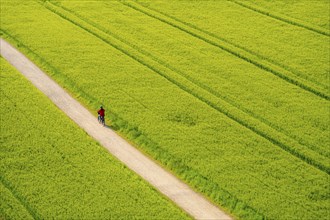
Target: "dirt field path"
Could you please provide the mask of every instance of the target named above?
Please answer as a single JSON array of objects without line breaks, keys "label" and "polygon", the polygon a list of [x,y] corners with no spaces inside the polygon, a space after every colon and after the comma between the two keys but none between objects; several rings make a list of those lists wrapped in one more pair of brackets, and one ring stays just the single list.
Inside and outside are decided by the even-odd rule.
[{"label": "dirt field path", "polygon": [[66,92],[35,65],[22,54],[3,39],[0,39],[1,51],[1,55],[13,65],[17,69],[40,90],[45,94],[64,112],[76,123],[108,150],[112,154],[125,164],[128,167],[147,181],[184,210],[196,219],[232,219],[227,215],[200,195],[192,190],[188,186],[144,155],[132,146],[110,129],[102,126],[97,122],[97,118]]}]

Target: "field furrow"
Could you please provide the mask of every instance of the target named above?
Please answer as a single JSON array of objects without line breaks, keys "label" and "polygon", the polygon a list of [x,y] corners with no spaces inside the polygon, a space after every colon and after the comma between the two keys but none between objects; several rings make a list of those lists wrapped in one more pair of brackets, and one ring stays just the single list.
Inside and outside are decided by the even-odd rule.
[{"label": "field furrow", "polygon": [[299,158],[309,164],[329,174],[330,172],[330,166],[328,162],[329,157],[323,153],[321,149],[315,148],[310,149],[308,146],[303,146],[293,139],[284,135],[277,131],[247,114],[224,100],[204,90],[186,77],[179,75],[171,69],[164,65],[159,65],[161,64],[139,50],[131,47],[118,39],[94,26],[87,21],[81,19],[67,10],[50,3],[45,6],[53,12],[94,35],[138,62],[163,77],[183,90],[236,122],[247,128],[281,148],[291,154]]},{"label": "field furrow", "polygon": [[260,13],[264,15],[287,23],[293,25],[301,27],[309,30],[326,36],[330,36],[330,31],[326,29],[310,24],[304,22],[287,16],[272,12],[268,11],[265,9],[252,4],[245,1],[235,0],[229,0],[229,1],[248,9],[249,9],[255,12]]},{"label": "field furrow", "polygon": [[[3,188],[4,187],[6,188],[4,189],[1,188],[1,198],[2,197],[5,197],[6,193],[2,191],[3,190],[8,190],[9,192],[19,203],[18,207],[23,207],[24,210],[20,209],[16,210],[11,210],[13,211],[17,211],[18,215],[20,215],[16,217],[23,217],[35,219],[40,219],[40,217],[36,210],[32,208],[27,200],[13,187],[9,181],[8,182],[2,174],[0,177],[1,184]],[[8,210],[2,210],[6,208],[1,206],[0,207],[0,210],[8,215],[12,215],[11,212],[6,211]],[[26,210],[29,215],[24,216],[23,213],[25,213]],[[7,216],[8,219],[12,218],[10,217],[12,216]],[[2,216],[1,215],[1,211],[0,213],[0,217],[4,217]],[[2,200],[3,198],[1,200],[1,202],[6,202]],[[3,95],[2,91],[1,90],[1,95]],[[5,206],[5,204],[2,205]]]},{"label": "field furrow", "polygon": [[319,86],[327,92],[330,88],[328,84],[329,83],[319,81],[313,78],[308,75],[301,72],[289,66],[282,63],[278,62],[270,57],[263,56],[263,55],[234,42],[229,40],[224,37],[215,34],[209,31],[207,31],[191,23],[178,19],[178,18],[159,10],[154,8],[148,7],[140,2],[135,2],[133,3],[137,4],[142,7],[148,9],[164,16],[177,22],[203,33],[209,36],[210,37],[215,38],[219,40],[219,42],[223,42],[232,46],[234,47],[232,48],[237,48],[244,51],[249,54],[274,65],[278,68],[283,69],[286,71],[290,72],[296,76],[294,77],[302,78],[306,80],[311,82],[311,83]]},{"label": "field furrow", "polygon": [[143,7],[153,11],[171,19],[175,20],[177,22],[187,26],[203,33],[209,36],[217,39],[221,42],[224,42],[234,47],[244,51],[247,53],[257,57],[262,60],[264,60],[278,67],[290,72],[298,77],[300,77],[312,83],[317,85],[326,90],[329,89],[329,85],[326,83],[318,81],[308,75],[305,74],[289,66],[282,63],[280,63],[270,57],[266,57],[257,53],[254,51],[243,46],[238,44],[218,35],[214,34],[209,31],[204,30],[193,24],[179,19],[171,15],[154,8],[149,8],[146,6],[138,2],[134,3],[138,4]]},{"label": "field furrow", "polygon": [[[329,72],[328,68],[325,64],[329,58],[329,37],[298,27],[268,17],[227,1],[215,2],[217,1],[197,2],[194,4],[190,4],[186,1],[181,1],[175,4],[165,4],[160,1],[139,0],[138,3],[150,9],[158,11],[199,28],[236,44],[263,57],[269,58],[284,68],[304,78],[323,86],[329,92],[328,76]],[[325,17],[327,4],[321,2],[314,3],[320,8],[317,11],[319,20],[323,22],[330,17]],[[297,2],[293,3],[282,1],[283,7],[288,7],[292,10],[294,6],[308,5],[307,1],[301,4]],[[311,9],[305,8],[306,12],[311,15],[314,8]],[[239,18],[234,16],[234,14],[240,14]],[[267,4],[277,4],[268,2]],[[260,4],[266,4],[261,1]],[[303,12],[300,17],[303,17]]]},{"label": "field furrow", "polygon": [[159,20],[165,23],[181,30],[208,43],[221,49],[225,51],[266,71],[273,74],[278,77],[288,82],[298,86],[303,89],[323,98],[330,100],[330,97],[327,90],[309,81],[302,78],[298,78],[295,74],[279,66],[275,66],[275,65],[261,58],[252,54],[247,52],[247,51],[229,44],[214,37],[205,35],[204,33],[198,30],[190,28],[189,26],[185,26],[168,17],[165,17],[159,13],[157,14],[149,9],[140,7],[139,5],[131,1],[124,1],[122,3],[149,16]]},{"label": "field furrow", "polygon": [[14,193],[2,183],[0,185],[1,198],[0,196],[0,209],[1,217],[5,219],[22,219],[31,220],[36,219],[28,210],[20,200],[15,195],[15,191]]}]

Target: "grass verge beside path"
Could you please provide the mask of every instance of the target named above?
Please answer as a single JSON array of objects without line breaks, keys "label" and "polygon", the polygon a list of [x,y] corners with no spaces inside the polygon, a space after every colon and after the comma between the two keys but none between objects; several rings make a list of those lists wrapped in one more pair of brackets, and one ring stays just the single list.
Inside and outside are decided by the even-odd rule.
[{"label": "grass verge beside path", "polygon": [[0,58],[1,64],[1,110],[0,129],[1,127],[0,159],[1,202],[0,209],[0,218],[11,219],[47,219],[51,218],[68,219],[104,219],[108,218],[119,219],[190,219],[187,215],[172,203],[165,198],[143,180],[115,159],[104,149],[93,140],[59,110],[42,94],[2,58]]}]

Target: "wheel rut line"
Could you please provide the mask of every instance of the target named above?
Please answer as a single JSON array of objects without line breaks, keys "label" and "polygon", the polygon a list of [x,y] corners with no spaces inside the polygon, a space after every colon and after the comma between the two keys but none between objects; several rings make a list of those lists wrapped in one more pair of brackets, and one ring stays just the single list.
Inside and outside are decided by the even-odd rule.
[{"label": "wheel rut line", "polygon": [[[182,27],[182,25],[175,24],[175,22],[168,20],[171,18],[162,18],[159,16],[152,14],[156,12],[149,12],[145,11],[151,9],[146,8],[141,9],[142,6],[136,6],[133,2],[128,2],[118,1],[125,5],[148,16],[158,20],[182,31],[209,44],[214,46],[225,51],[230,54],[255,66],[293,85],[300,87],[300,88],[326,100],[330,100],[330,97],[324,89],[320,88],[314,88],[318,85],[308,85],[313,83],[303,78],[297,79],[297,75],[279,66],[276,66],[268,61],[260,59],[259,57],[233,45],[225,42],[224,41],[219,43],[220,39],[210,36],[206,37],[201,35],[206,34],[194,33],[199,30],[191,31],[189,26],[187,27]],[[216,39],[209,39],[214,38]]]},{"label": "wheel rut line", "polygon": [[[97,29],[98,32],[100,32],[97,28],[78,18],[83,24],[84,22],[87,27],[82,26],[82,24],[77,21],[72,20],[75,18],[70,18],[63,14],[62,13],[66,13],[71,16],[78,17],[60,7],[49,2],[45,4],[45,8],[51,11],[66,20],[79,27],[113,47],[118,50],[130,57],[132,59],[156,73],[175,85],[179,88],[198,99],[217,111],[223,114],[232,120],[248,129],[279,147],[283,150],[300,159],[310,165],[326,173],[330,174],[330,168],[322,163],[313,159],[312,160],[313,156],[307,156],[299,152],[296,148],[301,148],[300,144],[294,144],[297,146],[293,148],[289,145],[285,144],[273,137],[271,137],[264,131],[255,128],[252,122],[252,126],[248,123],[232,114],[228,111],[234,111],[231,106],[226,109],[221,109],[216,103],[220,101],[213,102],[202,96],[196,92],[194,92],[196,85],[176,73],[172,73],[173,77],[167,76],[169,75],[165,73],[169,70],[160,70],[155,67],[155,61],[148,57],[141,58],[141,53],[136,54],[136,52],[130,52],[126,51],[132,49],[122,48],[128,45],[118,45],[118,42],[114,43],[106,38],[112,37],[106,34],[101,31],[102,36],[99,34],[92,31],[92,29]],[[205,95],[205,96],[209,96],[210,93],[206,91],[199,92]],[[304,148],[306,152],[307,149],[310,154],[316,154],[309,149]],[[194,84],[189,88],[183,84]],[[184,79],[179,79],[181,82],[178,81],[178,76]],[[116,39],[112,39],[112,41],[119,41]],[[65,11],[61,13],[59,10]],[[181,81],[189,81],[184,83]],[[269,127],[264,129],[269,130]],[[88,26],[92,26],[89,29]],[[148,61],[143,60],[147,59]]]},{"label": "wheel rut line", "polygon": [[319,34],[324,35],[329,37],[330,36],[330,32],[328,30],[324,29],[321,27],[317,27],[312,24],[308,24],[302,21],[300,21],[294,18],[291,18],[287,16],[277,13],[272,13],[265,9],[258,6],[256,6],[251,3],[243,2],[235,0],[228,0],[228,1],[257,13],[261,14],[286,23],[291,25],[300,27]]},{"label": "wheel rut line", "polygon": [[329,89],[329,85],[319,82],[305,74],[291,67],[281,64],[276,61],[269,58],[259,54],[245,47],[230,41],[222,37],[202,29],[192,24],[186,22],[177,18],[160,11],[156,10],[156,9],[145,6],[138,2],[134,2],[140,5],[140,6],[154,11],[178,22],[191,28],[204,33],[205,34],[224,42],[232,46],[240,49],[261,59],[266,60],[266,61],[295,75],[296,77],[301,78],[312,83],[321,87],[326,90]]},{"label": "wheel rut line", "polygon": [[323,88],[324,89],[329,89],[329,86],[320,82],[316,81],[315,79],[311,78],[307,75],[304,74],[297,70],[283,64],[278,63],[278,62],[267,57],[261,55],[256,52],[255,52],[240,45],[230,41],[222,37],[212,33],[192,24],[179,19],[171,15],[165,13],[156,9],[148,7],[143,5],[139,2],[134,2],[140,6],[146,8],[176,21],[191,28],[204,33],[205,34],[224,42],[234,47],[236,47],[247,52],[248,53],[253,55],[261,59],[263,59],[270,63],[271,63],[278,67],[282,68],[287,71],[290,72],[298,77],[299,77]]},{"label": "wheel rut line", "polygon": [[35,219],[42,219],[33,208],[31,208],[29,204],[24,199],[13,187],[12,188],[8,182],[7,184],[7,182],[1,174],[0,179],[0,181],[2,185],[10,191],[10,192],[14,197],[25,209],[30,215],[32,217]]},{"label": "wheel rut line", "polygon": [[[20,193],[16,191],[14,187],[11,186],[10,182],[7,181],[3,175],[2,173],[0,176],[0,181],[2,185],[10,191],[15,198],[28,212],[34,219],[42,219],[35,209],[30,206],[30,205]],[[2,95],[2,97],[6,98],[8,101],[14,104],[15,104],[2,90],[1,88],[0,91]]]},{"label": "wheel rut line", "polygon": [[98,25],[86,18],[65,7],[60,5],[55,6],[60,8],[72,14],[80,19],[85,22],[107,35],[114,38],[119,41],[128,46],[147,57],[149,57],[154,61],[161,65],[166,69],[170,70],[174,73],[178,74],[186,79],[196,86],[210,93],[216,97],[227,103],[232,106],[258,120],[262,123],[266,125],[289,138],[294,140],[300,144],[322,156],[329,157],[329,154],[328,154],[317,147],[313,145],[309,145],[304,143],[289,135],[285,132],[271,123],[248,110],[236,103],[234,101],[224,97],[219,93],[210,88],[197,80],[192,78],[186,74],[178,70],[162,60],[154,56],[150,53],[142,49],[126,40],[121,38],[117,35],[109,31]]}]

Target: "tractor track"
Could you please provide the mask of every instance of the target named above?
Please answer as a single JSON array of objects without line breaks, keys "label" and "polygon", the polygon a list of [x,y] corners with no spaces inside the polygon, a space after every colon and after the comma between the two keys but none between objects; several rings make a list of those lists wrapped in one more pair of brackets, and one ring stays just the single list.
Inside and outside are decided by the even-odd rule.
[{"label": "tractor track", "polygon": [[148,52],[142,49],[130,42],[113,33],[94,22],[86,18],[63,6],[57,5],[56,6],[61,8],[77,17],[83,21],[93,26],[104,33],[127,45],[147,57],[151,57],[153,61],[155,61],[159,64],[166,68],[171,70],[174,73],[178,74],[195,85],[228,103],[230,105],[235,107],[241,111],[247,114],[265,124],[278,132],[279,132],[292,139],[296,140],[300,144],[311,149],[321,155],[326,157],[330,157],[330,153],[326,152],[320,148],[314,145],[305,143],[306,142],[300,139],[297,139],[287,132],[282,129],[278,126],[272,123],[258,115],[247,109],[243,106],[237,103],[231,98],[226,97],[222,95],[218,92],[204,84],[199,82],[199,81],[194,79],[187,74],[173,67],[169,64],[159,58]]},{"label": "tractor track", "polygon": [[303,28],[316,33],[327,36],[329,37],[330,35],[329,31],[323,28],[314,26],[314,25],[303,22],[293,18],[291,18],[287,16],[275,13],[272,13],[258,6],[255,6],[251,3],[243,2],[235,0],[228,0],[228,1],[245,8],[255,12],[266,16],[286,23],[292,25]]},{"label": "tractor track", "polygon": [[155,15],[155,12],[151,10],[131,2],[125,1],[120,1],[121,3],[146,15],[153,18],[158,20],[193,36],[207,43],[223,50],[253,65],[282,79],[289,83],[299,87],[318,96],[327,100],[330,100],[330,96],[328,94],[324,89],[317,85],[311,85],[312,83],[302,78],[297,78],[296,74],[292,73],[291,72],[273,64],[261,59],[257,56],[250,53],[242,49],[235,47],[232,45],[211,36],[202,36],[206,33],[196,33],[199,31],[194,29],[187,26],[186,27],[181,24],[176,24],[177,22],[173,21],[169,18],[165,18],[161,15]]},{"label": "tractor track", "polygon": [[240,45],[230,41],[222,37],[205,30],[196,26],[192,24],[179,19],[171,15],[165,13],[154,8],[152,8],[145,6],[138,2],[134,2],[142,7],[143,7],[153,11],[171,19],[175,20],[175,21],[187,26],[198,31],[202,32],[207,35],[211,37],[215,38],[228,44],[245,51],[261,59],[266,60],[266,61],[286,70],[294,74],[298,77],[300,77],[317,85],[322,87],[326,90],[330,88],[328,84],[324,84],[293,68],[277,62],[277,61],[271,59],[260,54]]},{"label": "tractor track", "polygon": [[[245,113],[238,110],[224,101],[206,91],[200,89],[201,88],[182,76],[179,75],[166,67],[160,66],[158,62],[145,55],[133,48],[133,49],[128,45],[124,44],[120,41],[112,36],[102,31],[68,11],[50,2],[46,2],[43,6],[64,19],[81,28],[118,50],[125,54],[142,65],[153,71],[188,93],[239,124],[243,126],[294,156],[322,171],[330,175],[330,167],[325,163],[319,161],[327,161],[327,159],[311,150],[303,147],[295,141],[287,137],[283,137],[283,134],[274,131],[274,129],[264,125],[254,118],[246,117]],[[305,152],[305,154],[299,153],[301,152]],[[282,141],[277,140],[282,138]],[[273,133],[278,133],[276,134],[270,135]]]},{"label": "tractor track", "polygon": [[31,207],[30,205],[19,192],[17,192],[13,186],[1,175],[0,177],[0,181],[3,186],[8,189],[13,196],[27,211],[33,219],[42,219],[36,211],[36,210]]}]

